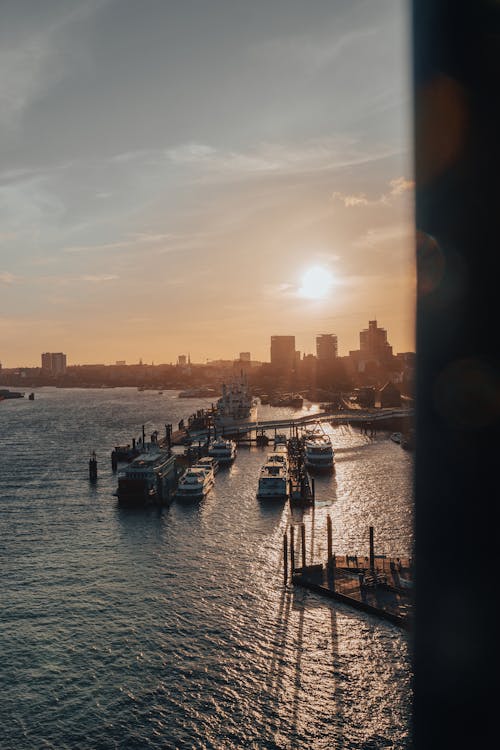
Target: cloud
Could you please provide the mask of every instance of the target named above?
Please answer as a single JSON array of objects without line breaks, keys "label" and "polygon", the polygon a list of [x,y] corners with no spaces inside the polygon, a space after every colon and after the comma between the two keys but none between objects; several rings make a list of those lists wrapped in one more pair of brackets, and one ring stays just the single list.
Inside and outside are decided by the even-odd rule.
[{"label": "cloud", "polygon": [[286,176],[319,173],[374,162],[400,153],[400,149],[384,146],[379,146],[366,150],[351,135],[336,135],[338,136],[312,139],[299,144],[289,143],[262,142],[245,150],[219,149],[206,144],[194,143],[181,144],[164,152],[165,157],[176,165],[196,171],[196,180],[201,181],[221,182],[225,180],[244,179],[266,175]]},{"label": "cloud", "polygon": [[390,181],[391,191],[390,191],[392,195],[399,195],[402,193],[413,190],[415,186],[414,180],[409,180],[402,176],[401,176]]},{"label": "cloud", "polygon": [[410,239],[413,228],[412,224],[402,223],[390,225],[368,229],[364,234],[353,242],[354,247],[366,249],[376,247],[382,244],[391,243],[395,241],[401,241]]},{"label": "cloud", "polygon": [[115,280],[119,278],[117,275],[111,274],[103,274],[99,275],[84,275],[80,276],[77,280],[94,283],[100,283]]},{"label": "cloud", "polygon": [[0,283],[7,285],[11,285],[16,282],[16,281],[18,277],[17,277],[9,272],[0,272]]},{"label": "cloud", "polygon": [[391,196],[397,197],[414,189],[414,181],[402,176],[389,181],[390,190],[389,194],[383,193],[376,197],[371,199],[367,198],[366,193],[352,194],[347,194],[337,191],[332,194],[332,200],[343,202],[345,207],[349,208],[362,206],[391,205]]},{"label": "cloud", "polygon": [[355,195],[343,194],[337,191],[332,194],[332,200],[339,200],[344,203],[345,207],[354,207],[364,205],[368,205],[369,202],[364,193]]}]

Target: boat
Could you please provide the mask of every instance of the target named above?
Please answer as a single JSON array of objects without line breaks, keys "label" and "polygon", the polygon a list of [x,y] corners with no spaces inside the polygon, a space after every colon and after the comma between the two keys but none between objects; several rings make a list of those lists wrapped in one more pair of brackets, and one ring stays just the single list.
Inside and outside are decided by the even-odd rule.
[{"label": "boat", "polygon": [[288,467],[288,461],[287,452],[279,450],[268,454],[266,461],[266,464],[283,466],[287,471]]},{"label": "boat", "polygon": [[35,396],[34,392],[30,393],[28,398],[30,399],[28,400],[34,400]]},{"label": "boat", "polygon": [[307,471],[331,471],[334,467],[334,452],[330,437],[324,432],[318,429],[313,429],[305,433],[302,440],[304,455],[304,464]]},{"label": "boat", "polygon": [[286,466],[279,462],[271,462],[263,465],[260,472],[258,483],[257,497],[260,499],[285,499],[288,495],[288,479]]},{"label": "boat", "polygon": [[275,434],[274,443],[274,451],[287,451],[287,436],[281,433]]},{"label": "boat", "polygon": [[156,439],[148,443],[143,443],[140,454],[134,458],[128,466],[118,474],[118,488],[114,494],[118,497],[119,504],[129,506],[145,506],[161,504],[168,504],[175,485],[175,456],[171,451],[161,447]]},{"label": "boat", "polygon": [[237,446],[235,441],[221,437],[222,438],[212,438],[209,443],[208,450],[208,456],[217,459],[219,466],[227,465],[233,462],[236,457],[237,451]]},{"label": "boat", "polygon": [[401,444],[402,437],[402,433],[400,432],[394,432],[390,435],[390,439],[394,442],[398,444]]},{"label": "boat", "polygon": [[302,408],[303,404],[303,397],[299,394],[283,394],[270,402],[272,406],[285,407]]},{"label": "boat", "polygon": [[0,397],[2,400],[7,399],[13,399],[22,398],[25,396],[24,392],[15,391],[11,391],[8,389],[0,389]]},{"label": "boat", "polygon": [[207,467],[212,469],[214,475],[216,474],[219,468],[219,463],[217,459],[212,456],[204,456],[197,461],[196,465],[199,467]]},{"label": "boat", "polygon": [[228,384],[222,384],[222,395],[217,401],[214,409],[213,422],[216,430],[223,430],[226,432],[232,428],[237,429],[239,426],[249,422],[255,422],[257,415],[257,400],[253,398],[250,392],[246,376],[242,371],[239,378]]},{"label": "boat", "polygon": [[183,499],[203,499],[208,493],[214,485],[214,474],[211,468],[193,466],[189,468],[184,472],[179,480],[178,486],[175,494],[176,498]]},{"label": "boat", "polygon": [[217,391],[213,387],[205,387],[193,388],[178,392],[177,398],[199,398],[214,397],[218,395]]}]

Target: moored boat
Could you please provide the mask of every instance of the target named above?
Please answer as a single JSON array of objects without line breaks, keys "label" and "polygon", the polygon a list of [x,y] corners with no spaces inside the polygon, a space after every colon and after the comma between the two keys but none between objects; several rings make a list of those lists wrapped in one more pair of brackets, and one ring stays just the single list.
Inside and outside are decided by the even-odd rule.
[{"label": "moored boat", "polygon": [[233,462],[236,457],[237,451],[236,442],[230,439],[222,438],[214,438],[209,442],[208,451],[208,456],[217,459],[219,466],[228,465]]},{"label": "moored boat", "polygon": [[271,462],[263,465],[260,472],[258,483],[257,497],[260,499],[285,499],[288,494],[288,479],[286,467],[281,462]]},{"label": "moored boat", "polygon": [[222,389],[222,396],[217,400],[214,411],[213,418],[213,422],[217,430],[223,429],[227,431],[233,428],[237,429],[240,425],[251,422],[255,422],[257,415],[257,400],[253,398],[250,392],[245,374],[241,371],[239,379],[227,384],[223,384]]},{"label": "moored boat", "polygon": [[189,468],[184,472],[179,480],[178,486],[175,495],[179,499],[191,499],[196,500],[204,498],[212,488],[214,484],[214,474],[211,468],[193,466]]},{"label": "moored boat", "polygon": [[334,452],[330,437],[326,433],[319,431],[314,431],[303,435],[304,464],[307,471],[331,471],[334,467]]},{"label": "moored boat", "polygon": [[130,464],[118,474],[118,486],[115,494],[120,505],[131,506],[143,506],[169,504],[175,484],[175,457],[170,450],[162,449],[156,440],[149,443],[144,443],[140,454],[134,458]]}]

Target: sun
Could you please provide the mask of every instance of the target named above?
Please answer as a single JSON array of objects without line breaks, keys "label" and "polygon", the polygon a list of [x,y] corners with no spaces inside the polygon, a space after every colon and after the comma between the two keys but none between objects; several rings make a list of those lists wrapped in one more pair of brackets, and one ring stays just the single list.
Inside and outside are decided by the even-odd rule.
[{"label": "sun", "polygon": [[333,275],[326,269],[319,266],[315,266],[308,269],[302,278],[302,284],[299,290],[299,296],[310,299],[320,299],[326,297],[333,283]]}]

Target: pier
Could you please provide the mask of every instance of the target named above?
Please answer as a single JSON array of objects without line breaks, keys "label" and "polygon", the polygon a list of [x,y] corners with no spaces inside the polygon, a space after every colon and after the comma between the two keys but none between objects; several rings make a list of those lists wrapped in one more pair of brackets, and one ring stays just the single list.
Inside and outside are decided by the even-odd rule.
[{"label": "pier", "polygon": [[413,607],[412,560],[406,557],[390,557],[374,555],[374,529],[370,526],[370,550],[368,556],[350,555],[337,555],[332,553],[332,541],[331,520],[328,516],[327,521],[328,553],[325,563],[306,565],[306,541],[304,524],[300,524],[300,541],[301,563],[300,567],[295,566],[295,526],[290,526],[289,535],[284,534],[283,543],[283,559],[284,585],[290,580],[294,586],[299,586],[357,609],[389,621],[405,630],[410,630]]}]

